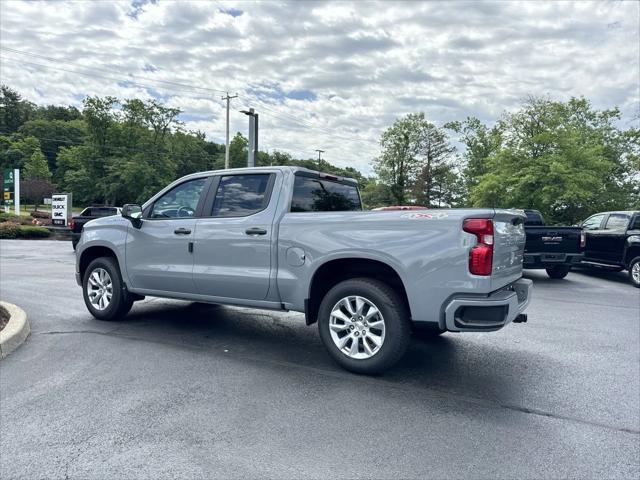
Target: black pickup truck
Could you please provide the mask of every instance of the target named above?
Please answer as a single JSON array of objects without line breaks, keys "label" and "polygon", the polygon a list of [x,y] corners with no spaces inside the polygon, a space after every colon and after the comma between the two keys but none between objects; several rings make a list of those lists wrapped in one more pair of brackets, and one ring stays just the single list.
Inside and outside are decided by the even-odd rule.
[{"label": "black pickup truck", "polygon": [[585,245],[585,236],[581,227],[563,226],[546,226],[543,217],[538,210],[524,210],[526,216],[525,227],[526,241],[524,255],[524,269],[546,269],[547,274],[554,279],[562,279],[566,276],[574,265],[581,262]]},{"label": "black pickup truck", "polygon": [[594,214],[581,223],[586,234],[585,264],[617,271],[628,270],[630,282],[640,289],[640,211],[614,211]]},{"label": "black pickup truck", "polygon": [[83,226],[89,221],[98,218],[114,215],[120,215],[122,210],[118,207],[106,206],[92,206],[84,209],[79,215],[72,218],[69,224],[69,228],[71,229],[73,250],[75,250],[81,235]]}]

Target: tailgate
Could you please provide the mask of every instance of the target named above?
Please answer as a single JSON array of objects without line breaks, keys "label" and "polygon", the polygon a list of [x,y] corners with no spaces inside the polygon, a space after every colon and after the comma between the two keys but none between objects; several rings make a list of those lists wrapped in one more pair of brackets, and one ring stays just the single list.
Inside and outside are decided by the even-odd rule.
[{"label": "tailgate", "polygon": [[523,212],[511,210],[496,210],[493,220],[494,228],[494,244],[493,263],[491,279],[491,286],[494,291],[517,280],[522,276],[523,255],[525,244],[525,238],[524,221],[526,218]]},{"label": "tailgate", "polygon": [[581,252],[580,245],[581,227],[563,227],[541,226],[525,226],[526,240],[525,253],[529,254],[544,253],[571,253],[573,254]]}]

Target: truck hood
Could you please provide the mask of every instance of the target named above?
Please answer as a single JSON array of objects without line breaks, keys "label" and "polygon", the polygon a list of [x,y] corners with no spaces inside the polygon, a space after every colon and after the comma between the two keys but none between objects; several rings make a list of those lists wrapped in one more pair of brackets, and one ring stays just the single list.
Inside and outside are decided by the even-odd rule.
[{"label": "truck hood", "polygon": [[103,217],[91,220],[86,223],[83,227],[84,230],[99,228],[107,226],[109,227],[118,225],[122,226],[130,221],[119,215],[113,215],[111,216]]}]

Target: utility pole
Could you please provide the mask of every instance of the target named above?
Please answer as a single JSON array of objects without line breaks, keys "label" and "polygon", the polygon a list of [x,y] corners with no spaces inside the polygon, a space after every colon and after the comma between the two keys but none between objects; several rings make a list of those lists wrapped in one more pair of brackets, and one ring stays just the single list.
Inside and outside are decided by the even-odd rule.
[{"label": "utility pole", "polygon": [[252,107],[248,111],[244,110],[240,112],[248,116],[249,116],[249,128],[248,151],[248,156],[247,167],[255,167],[255,161],[258,151],[258,122],[259,116]]},{"label": "utility pole", "polygon": [[315,151],[319,152],[318,153],[318,170],[321,171],[321,154],[325,152],[324,150],[316,149]]},{"label": "utility pole", "polygon": [[228,91],[226,97],[222,97],[223,100],[226,100],[226,131],[225,154],[225,169],[229,169],[229,118],[230,104],[230,100],[238,97],[238,95],[230,96]]}]

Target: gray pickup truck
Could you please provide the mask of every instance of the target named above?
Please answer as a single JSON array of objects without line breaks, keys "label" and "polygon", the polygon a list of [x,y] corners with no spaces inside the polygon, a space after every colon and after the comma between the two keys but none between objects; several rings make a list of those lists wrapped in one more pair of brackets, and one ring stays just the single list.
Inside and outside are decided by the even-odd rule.
[{"label": "gray pickup truck", "polygon": [[265,309],[303,311],[308,325],[318,322],[320,337],[332,357],[345,368],[358,373],[381,373],[400,359],[408,346],[413,327],[425,327],[434,333],[495,331],[509,323],[527,321],[523,312],[530,300],[532,283],[522,277],[525,215],[518,211],[486,209],[363,212],[356,181],[295,167],[270,167],[204,172],[182,177],[141,205],[125,205],[121,215],[92,220],[85,225],[77,248],[76,279],[82,288],[86,306],[93,316],[104,321],[121,318],[130,310],[134,301],[150,296]]}]

